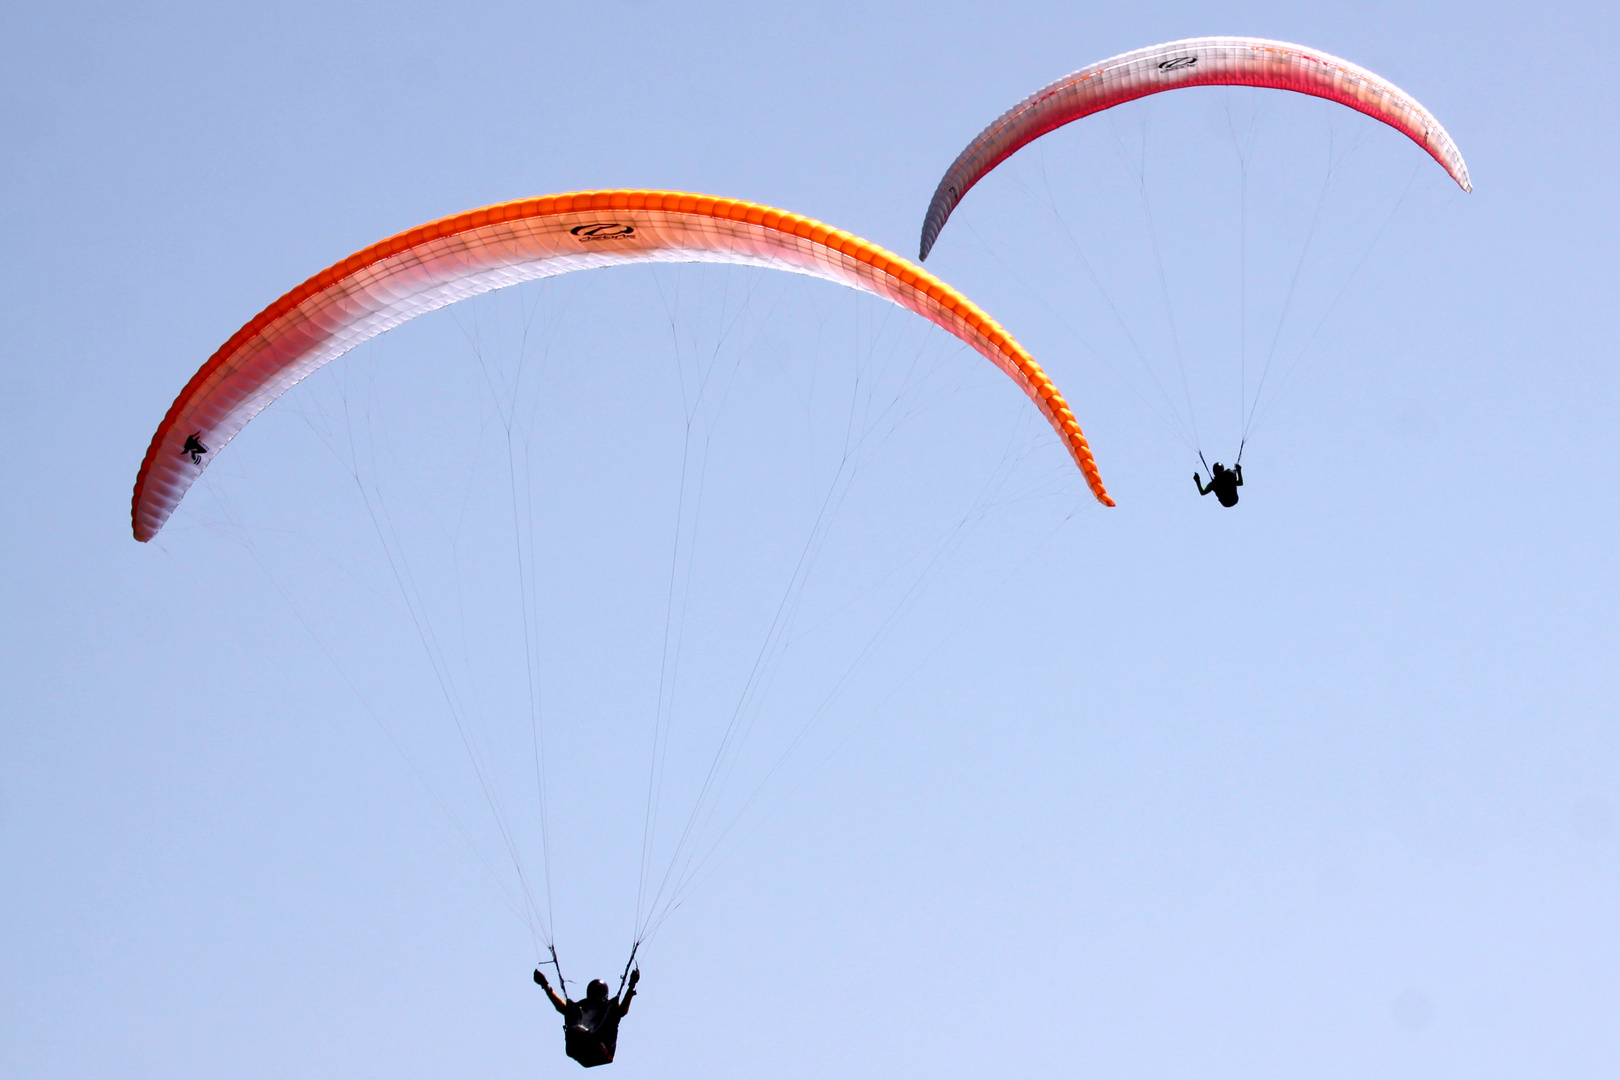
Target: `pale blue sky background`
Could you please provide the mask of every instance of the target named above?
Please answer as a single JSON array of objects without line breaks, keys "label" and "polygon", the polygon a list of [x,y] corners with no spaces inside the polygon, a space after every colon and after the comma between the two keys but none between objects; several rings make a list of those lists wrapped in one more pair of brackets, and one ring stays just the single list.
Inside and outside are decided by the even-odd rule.
[{"label": "pale blue sky background", "polygon": [[[547,723],[553,736],[558,939],[571,979],[618,970],[628,939],[681,436],[678,380],[737,287],[753,288],[735,398],[718,419],[685,672],[692,733],[724,706],[841,452],[850,360],[907,415],[854,487],[805,601],[808,618],[859,594],[848,631],[795,646],[758,717],[762,748],[794,731],[892,611],[902,614],[770,793],[772,806],[651,942],[616,1077],[1602,1077],[1620,1056],[1620,722],[1616,719],[1615,218],[1616,16],[1608,5],[1349,4],[514,5],[18,6],[0,16],[4,300],[0,324],[0,1073],[16,1077],[571,1076],[554,1018],[527,979],[535,947],[474,852],[500,852],[358,497],[320,440],[354,434],[345,403],[386,425],[373,492],[501,511],[500,469],[468,482],[492,428],[465,336],[504,317],[496,302],[414,326],[332,365],[248,429],[153,546],[129,539],[128,494],[151,432],[190,373],[251,314],[310,274],[384,235],[486,202],[589,187],[666,187],[741,197],[812,215],[910,256],[936,179],[970,135],[1030,90],[1086,62],[1173,37],[1236,32],[1303,42],[1362,63],[1412,92],[1441,118],[1468,157],[1477,193],[1463,197],[1410,143],[1324,105],[1266,107],[1266,137],[1310,155],[1356,143],[1353,175],[1384,202],[1335,202],[1341,243],[1366,235],[1356,214],[1397,212],[1244,462],[1251,481],[1232,513],[1192,495],[1186,450],[1157,422],[1051,214],[1082,232],[1128,185],[1095,163],[1145,132],[1195,381],[1205,362],[1192,327],[1230,330],[1230,274],[1194,273],[1230,236],[1170,225],[1190,198],[1232,210],[1235,173],[1217,168],[1220,90],[1056,137],[969,196],[929,262],[1030,346],[1070,397],[1121,507],[1095,507],[1018,394],[946,338],[816,282],[696,271],[583,275],[525,296],[547,314],[550,382],[533,398]],[[458,653],[493,733],[512,730],[510,569],[475,561],[464,582],[424,553],[413,561],[443,605],[476,608]],[[982,510],[913,602],[873,582]],[[1155,287],[1116,237],[1121,305]],[[625,426],[617,403],[628,385],[647,401],[645,426]],[[921,354],[935,381],[901,387],[893,367]],[[696,344],[670,347],[670,287]]]}]

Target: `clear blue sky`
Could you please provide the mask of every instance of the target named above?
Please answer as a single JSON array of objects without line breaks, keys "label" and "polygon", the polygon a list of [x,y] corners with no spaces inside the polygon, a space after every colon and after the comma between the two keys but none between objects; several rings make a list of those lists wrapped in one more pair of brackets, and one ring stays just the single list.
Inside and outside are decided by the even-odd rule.
[{"label": "clear blue sky", "polygon": [[[539,503],[536,631],[550,745],[555,920],[570,979],[618,971],[629,938],[681,449],[680,365],[724,354],[737,396],[699,421],[714,469],[695,560],[672,784],[701,775],[705,732],[733,701],[840,453],[852,386],[898,403],[906,423],[861,427],[872,456],[803,595],[805,626],[759,708],[755,779],[845,672],[854,673],[744,830],[647,948],[646,978],[613,1068],[617,1077],[1602,1077],[1620,1057],[1620,817],[1615,326],[1616,16],[1610,5],[1352,4],[680,5],[609,0],[595,5],[19,5],[0,16],[4,285],[0,327],[0,1073],[17,1077],[568,1076],[575,1068],[529,975],[535,941],[496,887],[512,875],[364,506],[327,442],[362,436],[370,493],[391,499],[462,695],[505,769],[528,727],[509,563],[471,554],[458,579],[442,516],[470,506],[466,536],[500,551],[503,498],[484,373],[511,374],[511,345],[466,346],[512,311],[493,302],[425,319],[313,377],[239,438],[154,545],[129,538],[128,495],[150,434],[186,378],[241,322],[308,275],[389,233],[487,202],[590,187],[662,187],[740,197],[815,216],[909,256],[937,177],[971,135],[1030,90],[1091,60],[1172,38],[1233,32],[1302,42],[1363,63],[1422,99],[1462,146],[1477,188],[1467,197],[1401,138],[1319,102],[1262,107],[1275,172],[1307,193],[1255,211],[1257,236],[1307,233],[1324,147],[1352,155],[1318,243],[1362,251],[1381,214],[1397,210],[1337,306],[1332,283],[1301,286],[1325,327],[1247,454],[1243,504],[1226,513],[1191,492],[1189,452],[1167,432],[1062,231],[1121,226],[1101,264],[1126,318],[1151,327],[1156,279],[1126,229],[1131,139],[1152,187],[1195,403],[1223,457],[1231,316],[1230,225],[1237,174],[1223,164],[1218,90],[1054,137],[969,196],[928,264],[1022,339],[1069,395],[1121,506],[1098,508],[1018,394],[948,339],[820,283],[767,274],[602,272],[532,291],[556,380],[525,400]],[[911,600],[904,582],[964,514],[975,521]],[[739,343],[714,329],[737,288],[752,289]],[[538,863],[531,822],[513,798],[528,867]],[[921,389],[895,373],[918,355],[933,375]],[[647,419],[625,422],[623,394],[641,395]]]}]

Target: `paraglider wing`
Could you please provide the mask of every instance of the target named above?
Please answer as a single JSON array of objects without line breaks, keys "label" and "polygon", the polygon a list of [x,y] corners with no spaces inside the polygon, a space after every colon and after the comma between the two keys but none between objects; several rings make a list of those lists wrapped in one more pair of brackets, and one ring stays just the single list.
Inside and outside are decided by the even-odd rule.
[{"label": "paraglider wing", "polygon": [[1340,102],[1387,124],[1412,138],[1440,163],[1465,192],[1473,189],[1460,150],[1434,116],[1411,96],[1379,76],[1348,61],[1300,45],[1247,37],[1207,37],[1181,40],[1125,53],[1085,67],[1040,89],[998,118],[963,150],[941,180],[928,209],[921,234],[920,259],[926,259],[947,219],[967,191],[1005,159],[1037,138],[1065,124],[1125,102],[1167,90],[1199,85],[1244,85],[1288,90]]},{"label": "paraglider wing", "polygon": [[[202,366],[179,395],[152,439],[135,486],[132,504],[133,535],[143,543],[157,534],[196,478],[252,417],[313,371],[369,339],[424,313],[497,288],[580,269],[644,262],[716,262],[781,269],[830,280],[888,299],[939,325],[982,354],[1016,382],[1049,419],[1099,501],[1112,506],[1088,445],[1065,400],[1032,357],[976,305],[919,267],[869,242],[811,219],[748,202],[675,192],[621,190],[564,194],[494,205],[430,223],[380,242],[319,273],[276,301],[238,331]],[[633,390],[626,389],[627,412],[635,408]]]}]

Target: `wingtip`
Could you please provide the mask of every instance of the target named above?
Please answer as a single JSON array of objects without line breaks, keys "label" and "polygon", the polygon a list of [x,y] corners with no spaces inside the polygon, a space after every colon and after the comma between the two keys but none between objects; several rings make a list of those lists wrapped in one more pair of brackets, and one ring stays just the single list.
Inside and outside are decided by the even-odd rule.
[{"label": "wingtip", "polygon": [[919,246],[919,263],[926,260],[937,240],[943,225],[943,221],[936,221],[935,209],[931,207],[925,218],[921,231]]}]

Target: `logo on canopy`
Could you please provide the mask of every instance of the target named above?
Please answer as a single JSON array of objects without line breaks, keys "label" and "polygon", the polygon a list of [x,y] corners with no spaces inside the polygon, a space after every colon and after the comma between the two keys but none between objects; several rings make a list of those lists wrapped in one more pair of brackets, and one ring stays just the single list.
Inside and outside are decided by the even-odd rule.
[{"label": "logo on canopy", "polygon": [[583,242],[588,242],[623,239],[632,236],[635,231],[634,226],[611,222],[595,223],[576,226],[570,230],[571,235]]},{"label": "logo on canopy", "polygon": [[1197,56],[1181,56],[1163,61],[1158,64],[1159,69],[1163,71],[1171,71],[1194,66],[1197,62]]}]

